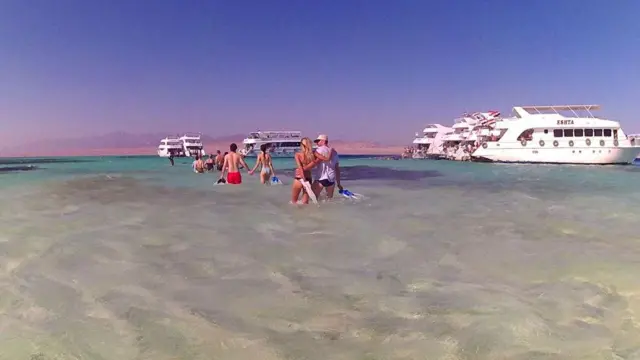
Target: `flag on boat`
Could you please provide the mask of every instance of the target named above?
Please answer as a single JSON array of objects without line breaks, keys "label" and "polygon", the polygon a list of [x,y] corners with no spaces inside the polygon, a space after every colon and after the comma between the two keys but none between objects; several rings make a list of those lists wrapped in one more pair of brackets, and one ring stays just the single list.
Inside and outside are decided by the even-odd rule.
[{"label": "flag on boat", "polygon": [[493,119],[489,119],[483,122],[483,125],[486,126],[490,126],[490,127],[496,124],[497,121],[494,117]]}]

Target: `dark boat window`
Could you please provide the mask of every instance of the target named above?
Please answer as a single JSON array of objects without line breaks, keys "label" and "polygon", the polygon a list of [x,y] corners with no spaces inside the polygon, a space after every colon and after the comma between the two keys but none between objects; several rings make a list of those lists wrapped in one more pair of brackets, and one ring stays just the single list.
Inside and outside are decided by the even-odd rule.
[{"label": "dark boat window", "polygon": [[564,129],[563,131],[564,137],[573,137],[573,129]]},{"label": "dark boat window", "polygon": [[554,137],[563,137],[563,130],[561,129],[554,129]]},{"label": "dark boat window", "polygon": [[611,137],[612,131],[611,129],[604,129],[604,136],[607,137]]},{"label": "dark boat window", "polygon": [[582,137],[584,132],[583,129],[574,129],[574,136],[577,137]]},{"label": "dark boat window", "polygon": [[594,129],[594,136],[599,137],[601,137],[603,134],[603,130],[601,129]]},{"label": "dark boat window", "polygon": [[584,129],[584,136],[587,137],[592,137],[594,134],[594,130],[592,129]]}]

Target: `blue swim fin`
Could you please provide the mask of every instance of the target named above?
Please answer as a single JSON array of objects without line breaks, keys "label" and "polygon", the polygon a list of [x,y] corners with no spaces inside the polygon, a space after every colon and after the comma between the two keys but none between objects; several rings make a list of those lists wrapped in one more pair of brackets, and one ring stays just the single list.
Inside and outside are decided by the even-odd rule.
[{"label": "blue swim fin", "polygon": [[353,193],[346,189],[342,189],[344,190],[339,190],[339,193],[348,198],[357,198],[357,195]]},{"label": "blue swim fin", "polygon": [[277,176],[273,176],[271,180],[271,184],[282,184],[282,183]]}]

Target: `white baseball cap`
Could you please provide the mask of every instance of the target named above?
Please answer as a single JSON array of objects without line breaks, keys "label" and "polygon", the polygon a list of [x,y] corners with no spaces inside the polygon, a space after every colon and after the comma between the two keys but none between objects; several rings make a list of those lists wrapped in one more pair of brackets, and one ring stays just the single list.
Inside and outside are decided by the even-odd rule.
[{"label": "white baseball cap", "polygon": [[314,142],[323,141],[328,141],[328,136],[324,134],[321,134],[317,136],[316,140],[314,140]]}]

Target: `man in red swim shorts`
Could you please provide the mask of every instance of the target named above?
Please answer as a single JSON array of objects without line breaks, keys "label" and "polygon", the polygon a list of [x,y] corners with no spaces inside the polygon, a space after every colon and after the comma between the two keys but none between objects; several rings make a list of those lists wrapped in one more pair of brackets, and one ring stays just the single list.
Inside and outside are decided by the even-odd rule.
[{"label": "man in red swim shorts", "polygon": [[230,146],[230,152],[224,157],[224,161],[223,165],[222,172],[220,179],[223,179],[226,171],[228,171],[227,178],[227,184],[241,184],[242,180],[241,175],[239,171],[239,166],[242,165],[248,172],[250,168],[245,161],[240,155],[236,153],[237,149],[237,145],[233,142]]}]

